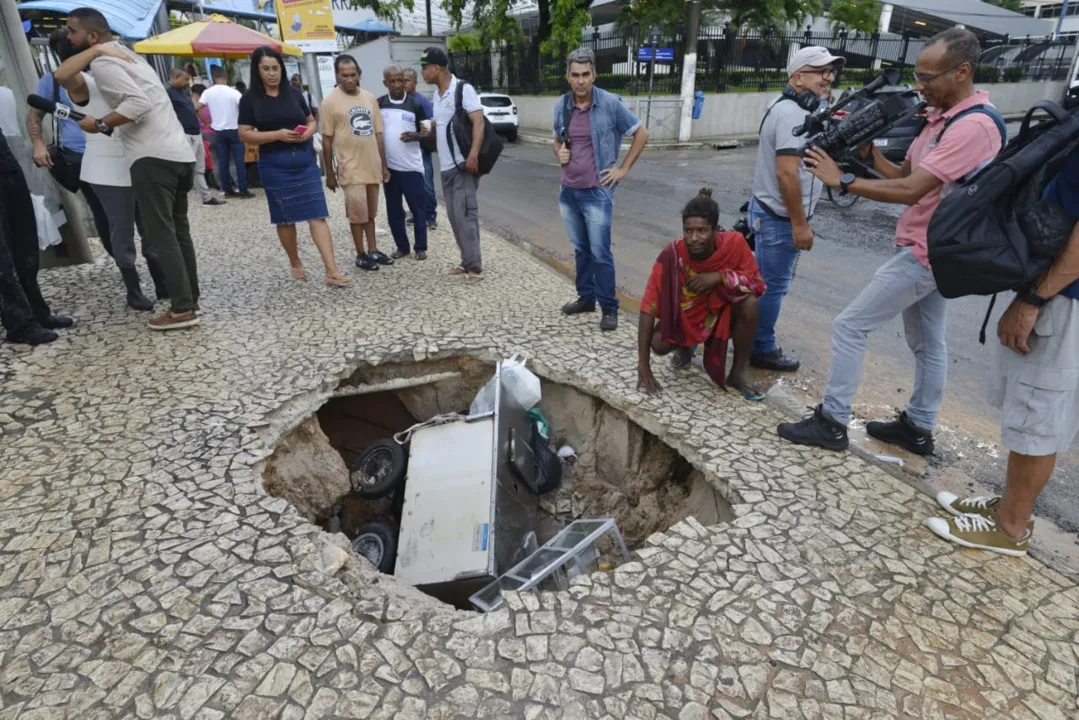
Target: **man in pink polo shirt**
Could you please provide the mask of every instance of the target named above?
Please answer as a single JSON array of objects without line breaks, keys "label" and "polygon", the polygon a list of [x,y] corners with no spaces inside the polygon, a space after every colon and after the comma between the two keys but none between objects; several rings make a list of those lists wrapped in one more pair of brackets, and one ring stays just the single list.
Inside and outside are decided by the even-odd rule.
[{"label": "man in pink polo shirt", "polygon": [[1000,151],[1006,130],[1002,118],[989,102],[987,93],[974,89],[973,74],[980,52],[979,40],[970,31],[954,27],[931,38],[917,59],[915,70],[916,88],[932,109],[927,124],[912,144],[902,168],[891,163],[874,147],[874,167],[885,179],[859,179],[843,172],[832,159],[818,149],[807,152],[806,167],[827,186],[873,200],[906,205],[896,229],[897,247],[894,256],[879,269],[870,283],[834,322],[831,369],[823,403],[804,421],[779,425],[778,434],[790,442],[838,451],[848,448],[847,427],[861,374],[868,334],[902,314],[907,341],[916,358],[914,389],[907,407],[894,422],[868,422],[867,432],[874,437],[923,456],[934,452],[933,436],[947,376],[946,301],[937,290],[927,257],[927,231],[931,217],[942,199],[964,177],[990,161]]}]

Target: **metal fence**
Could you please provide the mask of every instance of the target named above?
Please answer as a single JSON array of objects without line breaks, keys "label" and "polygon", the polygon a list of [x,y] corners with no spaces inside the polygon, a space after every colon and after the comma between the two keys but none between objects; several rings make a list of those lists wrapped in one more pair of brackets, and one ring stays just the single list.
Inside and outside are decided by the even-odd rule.
[{"label": "metal fence", "polygon": [[[826,34],[806,32],[797,34],[736,32],[728,28],[703,29],[697,40],[697,88],[706,92],[748,92],[780,90],[786,83],[785,65],[793,52],[807,45],[820,45],[849,60],[836,82],[846,85],[860,84],[876,76],[882,67],[897,67],[904,71],[905,81],[913,83],[913,65],[926,39],[892,34],[845,32]],[[650,84],[655,95],[679,93],[685,44],[681,35],[663,37],[655,47],[673,49],[673,60],[653,64],[636,60],[645,39],[638,33],[617,31],[603,34],[597,32],[583,38],[582,44],[596,51],[598,84],[606,89],[629,96],[648,94]],[[553,59],[542,54],[535,42],[521,47],[507,46],[493,51],[450,53],[454,72],[481,88],[520,94],[559,94],[566,91],[564,53]],[[1074,48],[1072,39],[1030,38],[1007,38],[986,43],[975,74],[977,83],[1066,80]]]}]

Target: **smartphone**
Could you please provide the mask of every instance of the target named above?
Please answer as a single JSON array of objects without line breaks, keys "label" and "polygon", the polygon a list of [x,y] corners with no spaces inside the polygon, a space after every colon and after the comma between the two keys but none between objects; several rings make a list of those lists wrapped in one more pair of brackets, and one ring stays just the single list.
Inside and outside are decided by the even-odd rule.
[{"label": "smartphone", "polygon": [[307,131],[308,127],[302,124],[295,127],[293,131],[299,135],[303,135]]}]

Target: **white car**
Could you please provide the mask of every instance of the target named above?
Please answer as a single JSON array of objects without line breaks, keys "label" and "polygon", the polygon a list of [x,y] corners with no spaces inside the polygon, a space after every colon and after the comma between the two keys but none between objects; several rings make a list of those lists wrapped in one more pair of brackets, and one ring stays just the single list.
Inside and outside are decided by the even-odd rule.
[{"label": "white car", "polygon": [[505,135],[510,142],[514,142],[517,137],[519,124],[518,109],[510,96],[498,93],[485,93],[479,93],[479,99],[486,117],[498,133]]}]

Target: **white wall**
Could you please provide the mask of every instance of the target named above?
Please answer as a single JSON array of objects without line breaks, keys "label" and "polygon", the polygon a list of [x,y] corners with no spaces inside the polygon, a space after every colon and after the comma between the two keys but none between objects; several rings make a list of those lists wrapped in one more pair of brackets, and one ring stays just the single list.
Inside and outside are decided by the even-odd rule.
[{"label": "white wall", "polygon": [[[692,137],[697,139],[730,136],[755,135],[768,104],[778,93],[777,92],[706,94],[701,118],[693,122]],[[1023,114],[1036,102],[1045,99],[1061,102],[1067,85],[1064,81],[1034,83],[1003,83],[978,86],[990,92],[990,99],[1005,116]],[[541,131],[546,135],[550,135],[555,104],[559,98],[550,96],[513,96],[518,108],[521,127]],[[622,101],[643,116],[647,97],[626,97]],[[655,96],[656,107],[670,107],[678,98],[674,96]],[[656,139],[671,139],[670,128],[665,127],[651,134]]]}]

